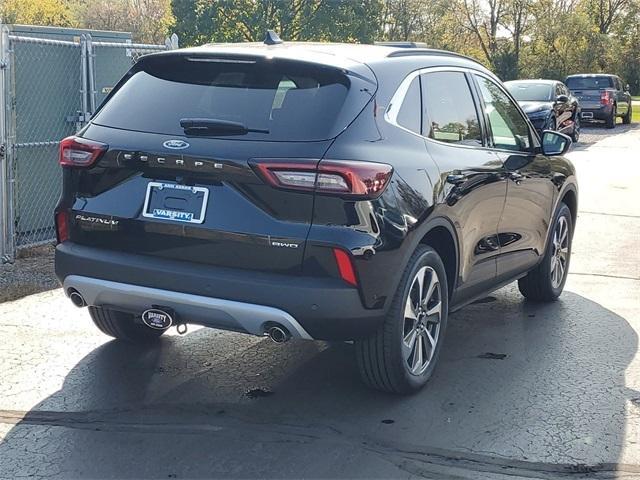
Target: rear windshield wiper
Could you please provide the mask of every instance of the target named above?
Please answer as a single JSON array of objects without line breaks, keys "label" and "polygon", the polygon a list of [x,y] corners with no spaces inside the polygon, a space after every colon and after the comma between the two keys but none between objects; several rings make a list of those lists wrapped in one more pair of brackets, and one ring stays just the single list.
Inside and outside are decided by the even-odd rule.
[{"label": "rear windshield wiper", "polygon": [[270,130],[249,128],[239,122],[230,121],[218,119],[202,118],[182,118],[180,124],[186,134],[201,135],[211,134],[220,135],[244,135],[248,133],[259,133],[268,134]]}]

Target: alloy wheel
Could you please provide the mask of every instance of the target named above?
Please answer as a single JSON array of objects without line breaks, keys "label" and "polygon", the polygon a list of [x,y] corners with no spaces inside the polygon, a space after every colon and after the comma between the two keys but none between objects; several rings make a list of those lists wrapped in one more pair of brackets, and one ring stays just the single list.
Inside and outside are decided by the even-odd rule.
[{"label": "alloy wheel", "polygon": [[568,223],[566,217],[560,216],[557,221],[553,236],[551,262],[551,281],[553,288],[559,288],[562,283],[566,273],[569,256],[569,238]]},{"label": "alloy wheel", "polygon": [[436,271],[427,265],[418,270],[413,280],[405,304],[402,346],[404,360],[410,373],[417,376],[423,374],[433,359],[440,336],[442,309],[441,285]]}]

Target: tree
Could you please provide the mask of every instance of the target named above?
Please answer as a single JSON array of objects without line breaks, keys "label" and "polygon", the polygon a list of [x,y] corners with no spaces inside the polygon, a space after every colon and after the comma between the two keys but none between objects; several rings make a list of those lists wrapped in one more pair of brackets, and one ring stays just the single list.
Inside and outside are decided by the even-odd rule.
[{"label": "tree", "polygon": [[73,26],[75,22],[74,14],[68,3],[58,0],[2,0],[0,3],[0,23],[15,24],[45,25],[68,26]]},{"label": "tree", "polygon": [[631,92],[636,95],[640,94],[640,1],[631,2],[626,12],[615,26],[615,34],[619,44],[613,64],[615,70],[630,86]]},{"label": "tree", "polygon": [[386,39],[400,41],[407,41],[424,35],[421,23],[421,17],[427,9],[424,1],[400,0],[388,0],[385,4],[381,23],[383,32],[382,33]]},{"label": "tree", "polygon": [[503,59],[504,80],[519,78],[520,58],[520,54],[524,37],[528,29],[531,18],[532,8],[532,0],[510,0],[507,4],[504,15],[501,21],[501,26],[511,35],[511,45]]},{"label": "tree", "polygon": [[170,0],[85,0],[77,3],[78,19],[80,25],[86,28],[106,30],[127,31],[132,32],[135,41],[147,43],[163,43],[174,21],[171,11]]},{"label": "tree", "polygon": [[190,45],[212,41],[217,42],[240,41],[262,41],[267,29],[274,29],[283,39],[292,41],[299,40],[350,41],[371,42],[375,39],[378,29],[378,17],[382,7],[381,0],[363,0],[344,2],[325,0],[195,0],[173,0],[172,5],[174,15],[176,19],[176,32],[182,39],[184,44]]},{"label": "tree", "polygon": [[495,67],[499,49],[498,29],[502,22],[506,7],[506,0],[461,0],[460,6],[463,14],[461,18],[462,25],[474,35],[478,44],[482,50],[486,59],[491,66]]},{"label": "tree", "polygon": [[587,7],[595,24],[597,25],[598,31],[601,34],[608,34],[614,22],[618,20],[630,3],[630,0],[589,0],[587,3]]},{"label": "tree", "polygon": [[454,15],[450,0],[386,0],[379,21],[381,30],[378,36],[381,39],[393,41],[417,41],[426,43],[429,47],[453,50],[463,50],[466,43],[467,32],[461,28]]}]

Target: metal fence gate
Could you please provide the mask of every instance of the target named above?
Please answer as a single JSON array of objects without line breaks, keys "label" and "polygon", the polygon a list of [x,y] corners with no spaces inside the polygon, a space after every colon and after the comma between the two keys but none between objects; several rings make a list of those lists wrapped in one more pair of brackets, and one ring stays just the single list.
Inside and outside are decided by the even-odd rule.
[{"label": "metal fence gate", "polygon": [[13,261],[17,249],[49,242],[56,238],[52,212],[60,195],[62,173],[57,161],[58,140],[77,132],[84,125],[120,78],[142,54],[178,47],[175,35],[163,45],[134,44],[129,41],[108,42],[92,40],[91,33],[84,33],[69,40],[62,40],[13,34],[8,26],[2,26],[0,41],[0,258],[4,263]]}]

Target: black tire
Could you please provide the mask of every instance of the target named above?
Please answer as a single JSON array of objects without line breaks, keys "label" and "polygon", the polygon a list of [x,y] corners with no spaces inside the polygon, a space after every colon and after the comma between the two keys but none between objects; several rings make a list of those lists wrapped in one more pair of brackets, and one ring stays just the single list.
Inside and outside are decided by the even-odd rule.
[{"label": "black tire", "polygon": [[[427,246],[419,246],[412,256],[405,270],[384,322],[372,336],[355,342],[357,361],[361,376],[365,384],[372,388],[398,394],[407,394],[417,391],[425,385],[431,376],[438,360],[446,329],[448,313],[448,298],[447,279],[443,262],[435,250]],[[430,283],[434,273],[438,283],[433,289],[435,301],[440,303],[439,323],[435,321],[435,316],[424,316],[428,311],[434,309],[436,303],[416,301],[417,310],[411,306],[412,312],[420,311],[414,320],[404,316],[408,301],[417,300],[419,287],[415,283],[420,272],[423,276],[423,284]],[[414,363],[420,349],[419,360],[427,359],[423,371],[418,368],[415,373],[411,373],[409,363]],[[415,351],[404,341],[411,336],[412,331]],[[429,339],[435,339],[435,346],[430,346]],[[407,325],[414,324],[407,334]],[[430,289],[426,287],[425,298]],[[430,334],[424,333],[431,328]]]},{"label": "black tire", "polygon": [[164,330],[156,330],[146,326],[141,323],[136,323],[134,315],[127,313],[95,306],[88,307],[90,315],[95,325],[105,334],[117,339],[137,344],[147,344],[158,340],[160,336],[164,333]]},{"label": "black tire", "polygon": [[629,105],[629,107],[626,114],[623,117],[623,124],[625,124],[627,125],[631,123],[632,117],[632,102],[630,102]]},{"label": "black tire", "polygon": [[[518,280],[518,287],[523,296],[530,300],[544,302],[555,301],[561,294],[567,279],[570,262],[571,252],[571,246],[573,234],[573,223],[570,210],[566,204],[561,203],[555,215],[551,235],[548,241],[544,257],[540,264],[532,270],[524,277]],[[566,222],[567,232],[566,231],[566,254],[562,277],[558,283],[553,277],[555,262],[560,262],[560,258],[554,243],[559,226],[562,222]],[[563,246],[565,244],[561,239]]]},{"label": "black tire", "polygon": [[576,116],[574,120],[574,125],[572,131],[571,138],[573,142],[574,143],[578,143],[580,135],[581,127],[580,119],[579,114],[576,114]]},{"label": "black tire", "polygon": [[610,129],[611,129],[615,128],[617,117],[617,109],[615,105],[614,106],[611,114],[608,119],[607,117],[606,123],[606,127]]}]

